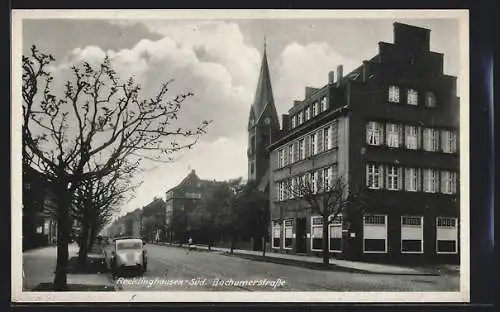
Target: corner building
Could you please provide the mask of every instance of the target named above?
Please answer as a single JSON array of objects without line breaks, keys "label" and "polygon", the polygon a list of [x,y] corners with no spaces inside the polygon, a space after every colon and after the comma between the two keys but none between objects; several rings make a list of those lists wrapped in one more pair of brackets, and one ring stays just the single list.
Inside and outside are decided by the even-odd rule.
[{"label": "corner building", "polygon": [[271,251],[322,255],[322,218],[314,215],[303,200],[292,197],[285,191],[300,179],[306,178],[327,183],[338,175],[344,177],[350,191],[360,193],[370,203],[360,215],[344,215],[330,225],[329,246],[332,256],[346,259],[389,262],[435,262],[458,263],[459,259],[459,127],[459,100],[456,95],[456,78],[443,73],[443,54],[430,51],[430,30],[394,22],[394,43],[379,42],[379,53],[347,75],[343,75],[341,66],[329,73],[328,84],[320,88],[306,87],[304,100],[295,102],[283,120],[280,138],[270,145],[270,167]]}]

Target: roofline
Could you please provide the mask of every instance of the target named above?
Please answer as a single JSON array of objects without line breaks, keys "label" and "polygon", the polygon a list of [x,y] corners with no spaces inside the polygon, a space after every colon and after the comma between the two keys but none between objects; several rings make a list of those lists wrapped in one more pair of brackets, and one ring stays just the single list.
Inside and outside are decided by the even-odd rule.
[{"label": "roofline", "polygon": [[345,105],[329,112],[325,115],[320,118],[313,120],[309,123],[305,123],[288,133],[277,141],[268,146],[267,149],[270,152],[283,145],[283,143],[287,142],[296,135],[299,135],[313,125],[316,125],[330,118],[338,115],[339,116],[349,111],[349,105]]}]

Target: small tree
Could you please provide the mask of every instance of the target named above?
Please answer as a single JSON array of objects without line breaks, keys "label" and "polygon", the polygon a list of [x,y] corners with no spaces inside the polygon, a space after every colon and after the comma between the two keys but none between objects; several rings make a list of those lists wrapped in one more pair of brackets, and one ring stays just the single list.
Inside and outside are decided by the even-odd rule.
[{"label": "small tree", "polygon": [[335,177],[331,179],[318,177],[316,181],[312,179],[311,174],[307,173],[302,177],[296,180],[287,184],[288,197],[293,198],[302,199],[307,205],[303,208],[298,209],[310,209],[313,213],[322,217],[322,246],[323,264],[329,264],[329,226],[340,217],[364,209],[365,205],[364,201],[360,198],[359,194],[349,191],[348,186],[342,176]]}]

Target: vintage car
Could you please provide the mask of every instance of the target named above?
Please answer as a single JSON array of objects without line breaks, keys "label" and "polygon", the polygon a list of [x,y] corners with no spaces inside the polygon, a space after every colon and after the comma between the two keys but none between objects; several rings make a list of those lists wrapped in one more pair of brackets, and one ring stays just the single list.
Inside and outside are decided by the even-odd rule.
[{"label": "vintage car", "polygon": [[106,265],[113,275],[117,275],[121,273],[130,273],[143,274],[147,269],[147,253],[144,247],[145,244],[142,239],[130,237],[120,237],[114,239],[103,249]]}]

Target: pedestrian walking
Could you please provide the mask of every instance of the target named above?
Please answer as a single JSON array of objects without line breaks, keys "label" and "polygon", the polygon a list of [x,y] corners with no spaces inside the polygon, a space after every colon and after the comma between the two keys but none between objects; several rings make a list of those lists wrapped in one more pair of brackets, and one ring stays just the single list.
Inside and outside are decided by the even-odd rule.
[{"label": "pedestrian walking", "polygon": [[193,248],[193,239],[190,237],[189,236],[188,243],[188,254]]}]

